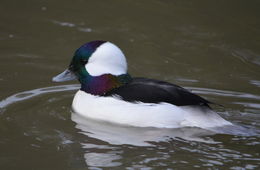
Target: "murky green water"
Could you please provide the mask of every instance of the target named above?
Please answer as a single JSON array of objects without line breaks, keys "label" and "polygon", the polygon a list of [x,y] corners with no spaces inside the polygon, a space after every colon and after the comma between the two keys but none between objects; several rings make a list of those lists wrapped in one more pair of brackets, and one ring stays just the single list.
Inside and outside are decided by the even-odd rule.
[{"label": "murky green water", "polygon": [[[194,169],[259,169],[260,165],[260,26],[260,2],[256,0],[247,1],[243,0],[200,0],[196,1],[180,0],[154,0],[134,1],[128,0],[122,1],[116,0],[100,1],[78,0],[73,1],[27,0],[22,1],[14,0],[1,0],[0,11],[0,142],[0,169],[96,169],[100,168],[115,169]],[[126,54],[129,65],[129,72],[135,76],[141,76],[165,80],[188,88],[210,100],[225,106],[214,108],[220,115],[246,129],[243,135],[239,135],[232,132],[225,134],[215,134],[209,131],[194,128],[172,129],[135,128],[126,127],[86,120],[71,113],[70,107],[74,94],[78,88],[77,82],[71,82],[72,85],[56,84],[50,81],[52,77],[63,70],[68,65],[74,50],[84,43],[95,39],[102,39],[111,41],[118,45]]]}]

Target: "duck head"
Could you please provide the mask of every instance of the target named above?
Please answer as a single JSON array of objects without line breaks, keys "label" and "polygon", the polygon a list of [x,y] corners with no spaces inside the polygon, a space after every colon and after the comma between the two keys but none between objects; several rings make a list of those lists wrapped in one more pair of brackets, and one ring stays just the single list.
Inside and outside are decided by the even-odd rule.
[{"label": "duck head", "polygon": [[93,94],[103,94],[112,89],[128,83],[131,79],[130,75],[127,72],[127,64],[126,59],[123,53],[117,46],[112,43],[105,41],[92,41],[83,45],[78,49],[75,52],[71,62],[68,68],[63,72],[52,79],[55,82],[60,82],[78,79],[81,84],[81,90]]}]

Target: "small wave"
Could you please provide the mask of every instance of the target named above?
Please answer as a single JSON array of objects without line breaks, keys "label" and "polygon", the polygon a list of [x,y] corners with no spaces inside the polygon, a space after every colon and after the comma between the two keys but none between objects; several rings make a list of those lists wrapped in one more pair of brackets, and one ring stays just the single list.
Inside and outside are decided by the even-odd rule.
[{"label": "small wave", "polygon": [[240,102],[233,102],[233,104],[243,105],[243,106],[257,109],[260,109],[260,104],[256,103]]},{"label": "small wave", "polygon": [[55,24],[66,27],[75,27],[76,25],[77,24],[66,22],[62,22],[54,20],[52,22]]},{"label": "small wave", "polygon": [[258,95],[256,95],[248,93],[238,92],[223,90],[212,89],[206,88],[201,88],[189,87],[185,87],[188,89],[192,90],[192,92],[200,94],[207,94],[220,96],[229,97],[242,98],[253,99],[260,100],[260,96]]},{"label": "small wave", "polygon": [[[172,134],[172,130],[171,129],[171,133],[166,132],[166,130],[162,130],[167,134],[169,134],[165,136],[172,137],[180,137],[184,138],[188,140],[193,140],[207,142],[212,142],[210,141],[205,140],[202,138],[196,137],[195,133],[200,133],[205,134],[201,136],[206,136],[213,133],[218,133],[234,135],[242,135],[246,136],[255,135],[259,135],[260,133],[260,132],[256,132],[256,130],[254,129],[250,130],[251,128],[250,127],[246,127],[235,125],[234,126],[230,126],[212,129],[210,129],[210,133],[206,130],[207,131],[196,130],[191,134],[186,134],[192,130],[189,127],[188,130],[182,129],[180,130],[185,133],[185,135],[181,134],[180,135],[178,130],[177,132]],[[70,91],[79,89],[81,87],[77,84],[73,84],[71,85],[65,85],[46,87],[17,93],[4,99],[0,102],[0,109],[4,109],[8,106],[14,103],[27,100],[32,98],[43,94],[50,93],[66,91]],[[220,90],[203,88],[198,88],[190,87],[188,88],[192,90],[196,93],[200,94],[204,94],[217,95],[227,97],[225,96],[234,97],[256,99],[260,99],[260,96],[255,95],[246,93],[229,91]],[[240,102],[235,104],[243,105],[245,107],[249,107],[247,106],[253,107],[258,109],[260,108],[259,104],[255,103],[247,103]],[[74,121],[78,124],[78,128],[82,130],[83,132],[87,128],[84,128],[82,124],[86,124],[78,121],[78,119],[75,119],[75,114],[74,116]],[[144,141],[134,141],[142,145],[145,143],[148,144]],[[153,130],[152,129],[153,133],[160,133],[163,131]],[[161,136],[162,140],[163,136]],[[94,132],[93,135],[95,134]]]},{"label": "small wave", "polygon": [[234,51],[233,49],[232,55],[239,58],[241,60],[245,63],[252,63],[258,65],[260,65],[260,59],[259,54],[258,54],[255,52],[251,50],[245,49],[235,49]]},{"label": "small wave", "polygon": [[15,94],[6,98],[1,101],[0,102],[0,109],[2,109],[8,106],[9,105],[17,102],[26,100],[42,94],[50,93],[55,92],[68,91],[75,90],[79,89],[80,86],[77,84],[73,84],[71,85],[66,85],[54,86],[42,88],[36,89],[31,90],[18,93]]},{"label": "small wave", "polygon": [[250,84],[252,84],[258,87],[260,87],[260,81],[258,80],[250,80]]},{"label": "small wave", "polygon": [[79,31],[83,32],[87,32],[88,33],[93,31],[91,28],[87,27],[83,27],[73,23],[67,22],[63,22],[55,20],[52,20],[52,24],[53,23],[60,26],[65,27],[75,28]]},{"label": "small wave", "polygon": [[[67,91],[76,90],[80,88],[80,85],[76,84],[71,84],[73,85],[64,85],[47,87],[36,89],[31,90],[18,93],[15,94],[6,98],[1,101],[0,102],[0,108],[3,108],[13,103],[20,101],[26,100],[39,95],[46,93],[65,91]],[[192,90],[192,92],[199,94],[214,95],[218,96],[231,97],[241,98],[252,99],[260,100],[260,96],[252,94],[247,93],[230,91],[213,89],[206,88],[186,87],[188,89]],[[259,108],[260,107],[258,103],[251,104],[249,103],[245,103],[237,102],[234,104],[239,104],[245,106],[251,106],[255,108]]]}]

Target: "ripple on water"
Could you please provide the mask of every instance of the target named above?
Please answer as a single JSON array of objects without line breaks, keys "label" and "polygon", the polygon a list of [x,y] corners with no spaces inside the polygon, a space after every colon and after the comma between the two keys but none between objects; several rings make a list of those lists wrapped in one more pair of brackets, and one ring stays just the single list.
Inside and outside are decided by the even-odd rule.
[{"label": "ripple on water", "polygon": [[83,32],[87,32],[88,33],[93,31],[91,28],[87,27],[83,27],[84,25],[84,23],[78,24],[76,24],[68,22],[63,22],[55,20],[52,20],[52,24],[53,23],[60,26],[65,27],[75,28],[79,31]]},{"label": "ripple on water", "polygon": [[235,49],[237,50],[233,50],[233,56],[238,57],[241,61],[246,62],[253,63],[259,65],[260,65],[260,58],[258,54],[250,50],[246,49]]},{"label": "ripple on water", "polygon": [[[22,115],[13,113],[9,115],[10,119],[8,122],[13,122],[19,126],[23,136],[27,139],[33,137],[29,144],[35,155],[35,150],[46,150],[46,148],[55,148],[55,153],[60,150],[65,154],[72,154],[71,158],[78,164],[78,159],[83,159],[85,164],[91,169],[97,169],[107,167],[117,167],[125,169],[139,169],[168,168],[172,167],[180,169],[184,167],[189,168],[224,168],[228,167],[232,169],[258,169],[260,160],[257,150],[259,147],[259,123],[255,120],[259,119],[259,115],[252,113],[247,113],[243,111],[235,111],[225,116],[238,120],[239,125],[248,124],[251,126],[239,126],[244,134],[238,134],[233,131],[226,131],[221,134],[212,131],[196,128],[165,129],[151,128],[140,128],[123,126],[90,120],[83,118],[76,114],[72,113],[71,118],[76,124],[72,124],[66,115],[70,114],[68,106],[61,106],[61,101],[67,97],[64,94],[58,98],[53,92],[76,90],[80,87],[77,85],[66,85],[64,86],[56,86],[32,90],[15,94],[1,101],[0,102],[0,108],[7,112],[12,108],[10,105],[17,102],[21,103],[33,97],[47,93],[52,93],[43,100],[47,102],[28,109],[26,115]],[[258,100],[260,96],[244,93],[211,89],[195,88],[190,87],[197,93],[218,96],[221,98],[229,97],[233,99],[239,99],[236,105],[257,110],[258,105],[253,105],[245,104],[245,100],[250,99],[254,101]],[[249,133],[252,128],[253,133],[250,135],[245,135],[245,133]],[[7,138],[2,140],[10,141]]]},{"label": "ripple on water", "polygon": [[20,101],[24,101],[31,98],[44,94],[54,92],[69,91],[79,89],[80,86],[76,84],[72,84],[74,85],[67,85],[55,86],[43,88],[36,89],[22,92],[15,94],[6,98],[1,101],[0,102],[0,109],[3,108],[7,107],[9,105]]},{"label": "ripple on water", "polygon": [[260,87],[260,81],[258,80],[250,80],[250,83],[258,87]]}]

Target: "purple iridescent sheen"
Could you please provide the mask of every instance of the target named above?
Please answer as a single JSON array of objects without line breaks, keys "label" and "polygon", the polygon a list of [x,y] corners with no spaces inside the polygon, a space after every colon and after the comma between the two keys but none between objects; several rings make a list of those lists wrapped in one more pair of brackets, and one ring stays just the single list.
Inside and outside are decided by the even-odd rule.
[{"label": "purple iridescent sheen", "polygon": [[129,74],[125,74],[117,76],[115,76],[111,74],[106,74],[99,76],[91,76],[87,71],[85,67],[89,59],[99,46],[106,42],[107,41],[93,41],[83,45],[78,49],[76,51],[69,67],[70,71],[72,71],[78,78],[81,84],[81,90],[82,90],[88,93],[96,95],[103,95],[111,90],[119,87],[128,83],[132,80]]},{"label": "purple iridescent sheen", "polygon": [[132,78],[131,78],[129,74],[125,74],[118,76],[114,76],[110,74],[103,74],[105,75],[97,76],[90,76],[90,75],[87,77],[82,81],[81,82],[81,90],[82,90],[88,93],[96,95],[103,95],[107,92],[113,89],[117,88],[130,82]]}]

